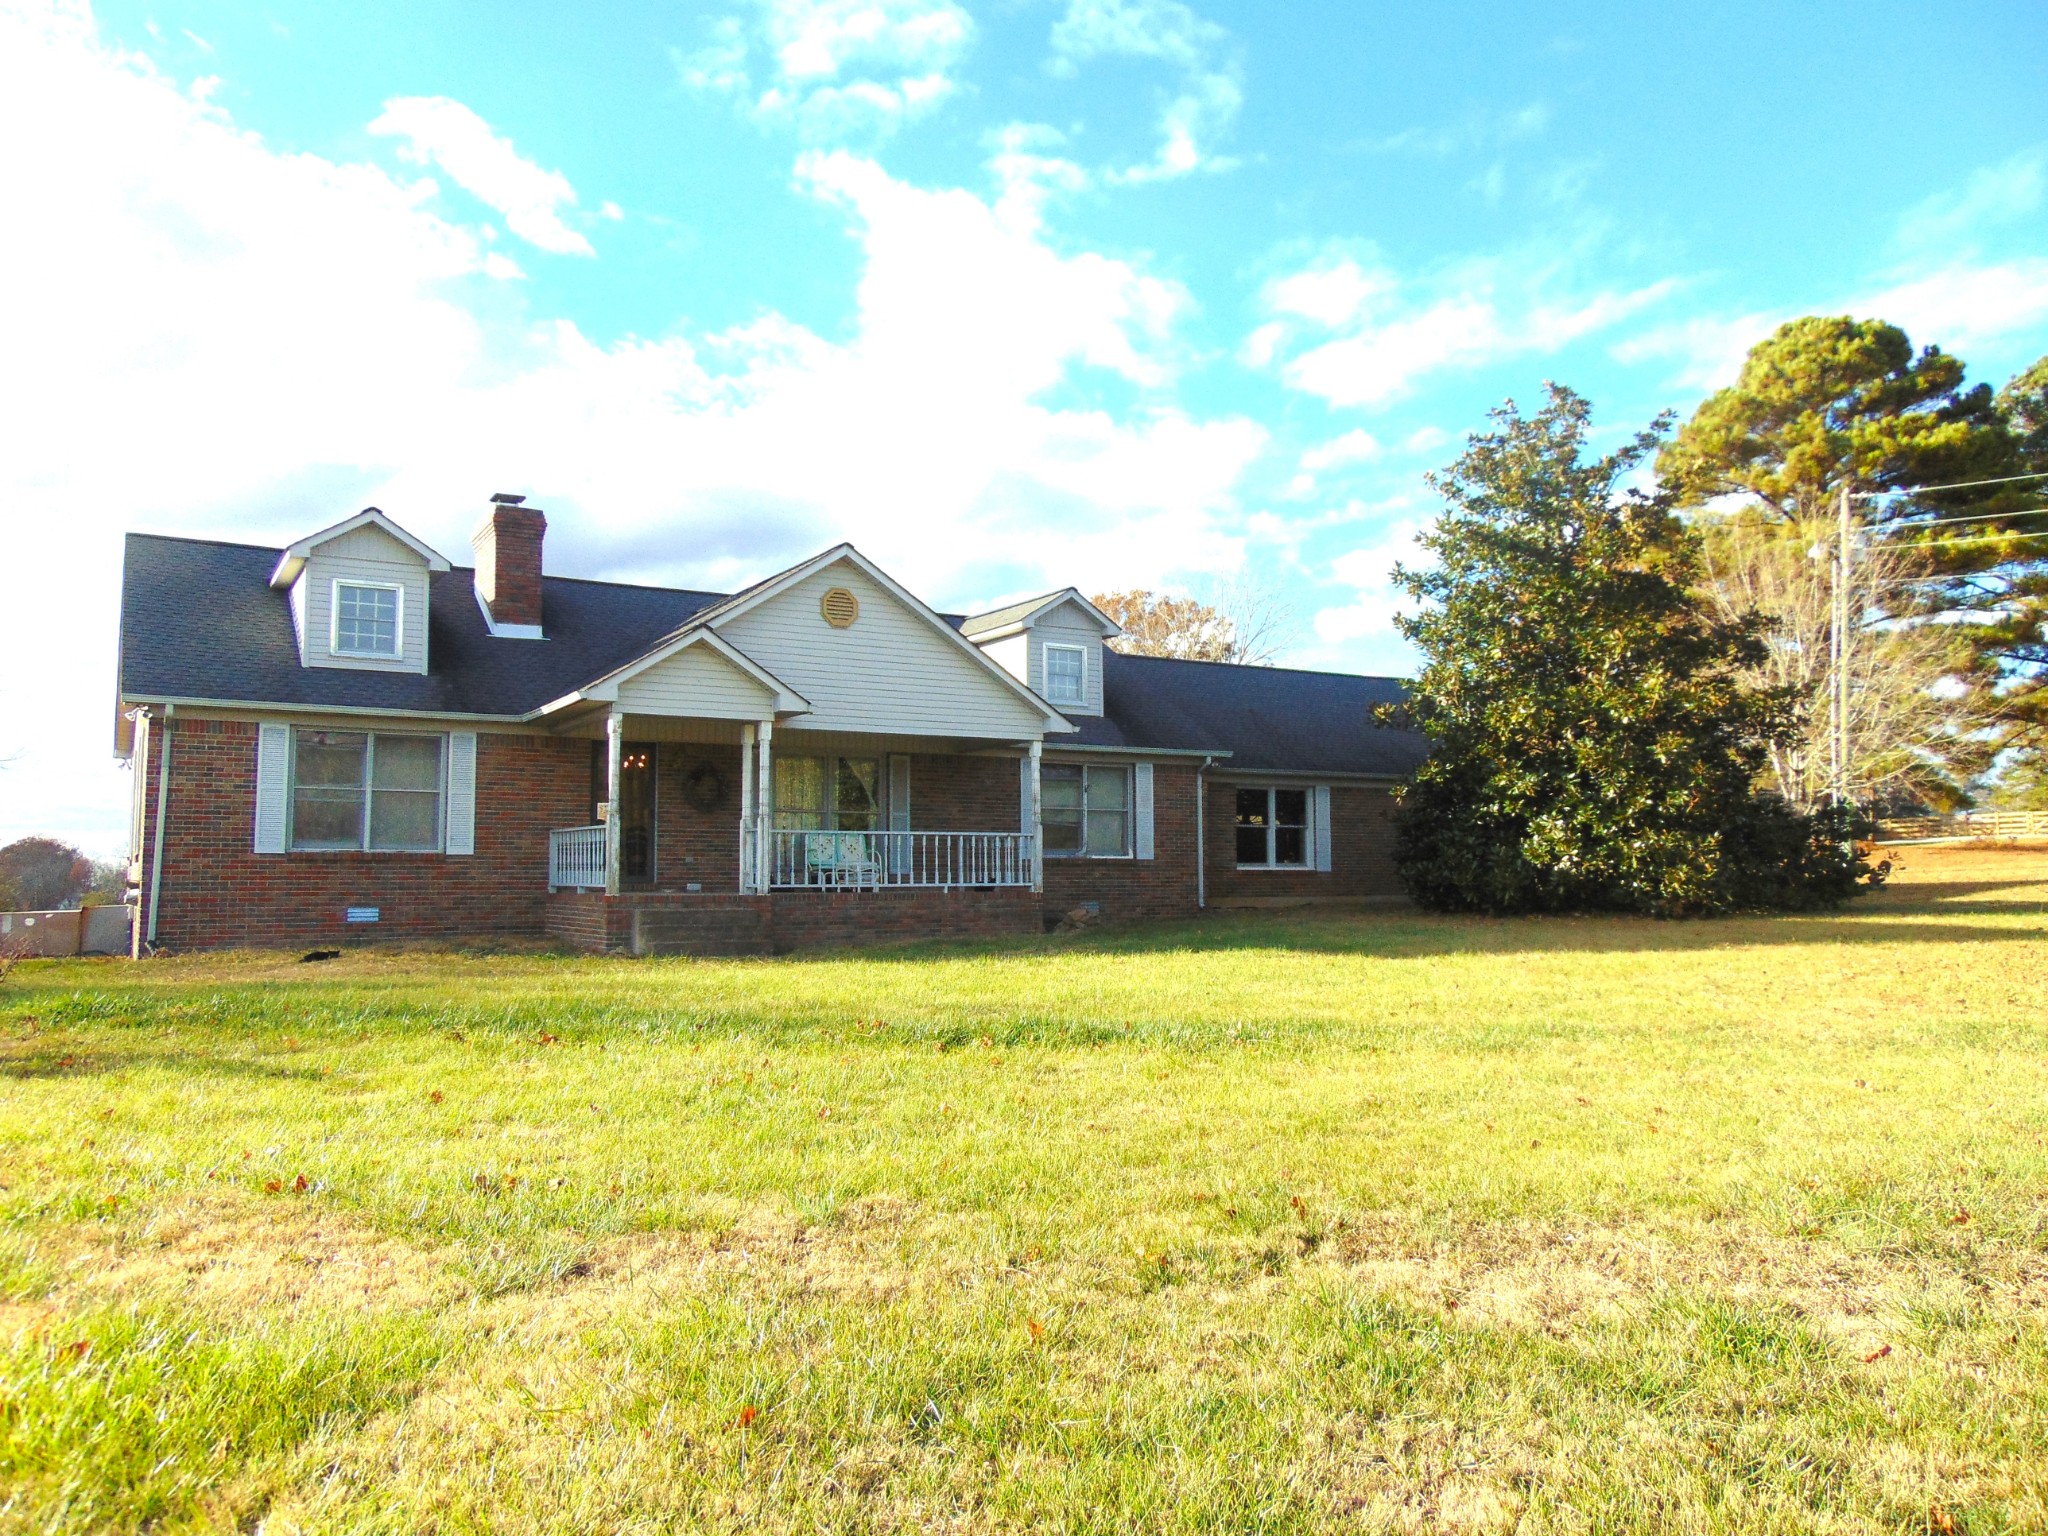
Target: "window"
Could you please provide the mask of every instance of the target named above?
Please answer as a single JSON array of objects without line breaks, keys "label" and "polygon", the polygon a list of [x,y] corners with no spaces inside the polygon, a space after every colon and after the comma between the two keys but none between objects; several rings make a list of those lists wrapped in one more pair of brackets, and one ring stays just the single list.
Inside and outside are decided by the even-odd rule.
[{"label": "window", "polygon": [[379,733],[294,730],[291,790],[291,847],[296,850],[438,851],[441,845],[444,737]]},{"label": "window", "polygon": [[1043,653],[1047,700],[1056,703],[1082,703],[1085,699],[1085,675],[1086,653],[1082,647],[1065,645],[1046,645]]},{"label": "window", "polygon": [[402,588],[394,585],[335,581],[331,648],[336,654],[369,657],[397,658],[400,653]]},{"label": "window", "polygon": [[1052,764],[1041,769],[1041,819],[1047,856],[1122,857],[1131,854],[1131,773],[1127,766],[1080,766]]},{"label": "window", "polygon": [[777,757],[773,759],[775,826],[782,830],[820,830],[875,831],[881,828],[881,783],[879,758]]},{"label": "window", "polygon": [[1308,790],[1277,788],[1239,788],[1236,792],[1236,861],[1239,867],[1301,868],[1309,865]]}]

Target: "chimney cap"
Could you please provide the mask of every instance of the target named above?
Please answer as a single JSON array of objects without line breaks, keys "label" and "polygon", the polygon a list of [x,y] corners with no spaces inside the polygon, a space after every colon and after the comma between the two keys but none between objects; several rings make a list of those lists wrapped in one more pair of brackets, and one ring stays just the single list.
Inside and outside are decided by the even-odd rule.
[{"label": "chimney cap", "polygon": [[522,494],[502,493],[492,493],[490,499],[492,503],[505,506],[519,506],[526,500],[526,496]]}]

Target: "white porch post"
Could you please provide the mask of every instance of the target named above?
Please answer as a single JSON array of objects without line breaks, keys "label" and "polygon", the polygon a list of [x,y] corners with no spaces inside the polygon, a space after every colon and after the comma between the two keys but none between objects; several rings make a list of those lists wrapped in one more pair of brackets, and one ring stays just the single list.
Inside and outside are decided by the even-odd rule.
[{"label": "white porch post", "polygon": [[763,718],[756,727],[758,762],[756,773],[757,857],[757,889],[764,893],[771,889],[774,867],[772,744],[773,720]]},{"label": "white porch post", "polygon": [[749,892],[756,889],[759,871],[756,769],[757,729],[753,722],[744,722],[741,727],[741,771],[740,866],[737,879],[740,891]]},{"label": "white porch post", "polygon": [[1032,851],[1032,888],[1034,892],[1043,892],[1043,836],[1041,783],[1042,779],[1042,740],[1033,740],[1030,745],[1030,819],[1033,838]]},{"label": "white porch post", "polygon": [[618,895],[620,887],[621,839],[620,799],[622,775],[622,745],[624,716],[614,710],[606,718],[607,754],[607,798],[605,832],[606,882],[605,888],[608,895]]}]

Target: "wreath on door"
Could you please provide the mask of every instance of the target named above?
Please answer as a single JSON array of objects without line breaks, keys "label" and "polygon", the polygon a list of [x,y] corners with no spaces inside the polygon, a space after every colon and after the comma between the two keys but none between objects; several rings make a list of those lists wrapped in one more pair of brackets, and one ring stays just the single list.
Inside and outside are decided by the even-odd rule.
[{"label": "wreath on door", "polygon": [[699,812],[708,813],[718,810],[724,804],[726,793],[726,781],[720,769],[710,761],[697,760],[685,770],[682,780],[683,797],[688,805]]}]

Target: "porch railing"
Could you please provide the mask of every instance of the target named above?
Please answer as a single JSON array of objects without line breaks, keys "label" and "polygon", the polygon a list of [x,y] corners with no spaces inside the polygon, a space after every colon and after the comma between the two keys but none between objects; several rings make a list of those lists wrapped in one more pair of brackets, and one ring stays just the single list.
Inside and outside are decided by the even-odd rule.
[{"label": "porch railing", "polygon": [[885,887],[922,887],[927,888],[1032,886],[1035,873],[1035,837],[1027,832],[817,831],[779,829],[769,832],[769,885],[779,889],[877,889]]},{"label": "porch railing", "polygon": [[549,845],[549,885],[551,889],[604,889],[606,885],[606,827],[599,825],[551,830]]}]

